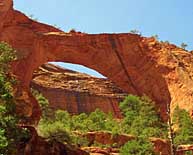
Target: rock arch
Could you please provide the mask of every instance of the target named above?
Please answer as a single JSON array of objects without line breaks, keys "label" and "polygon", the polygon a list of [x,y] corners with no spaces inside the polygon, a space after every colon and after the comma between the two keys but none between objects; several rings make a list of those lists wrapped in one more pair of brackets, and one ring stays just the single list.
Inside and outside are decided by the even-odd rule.
[{"label": "rock arch", "polygon": [[159,68],[155,58],[151,57],[154,51],[148,47],[151,42],[147,41],[148,39],[135,34],[124,33],[120,34],[89,34],[77,32],[65,33],[51,26],[36,22],[30,19],[22,13],[11,8],[5,12],[0,14],[0,40],[10,43],[18,52],[18,61],[14,62],[12,66],[13,71],[21,82],[18,91],[21,100],[25,100],[25,104],[20,104],[22,110],[20,111],[31,117],[35,120],[38,120],[40,113],[38,106],[29,93],[29,85],[34,70],[43,64],[50,61],[56,61],[80,64],[93,69],[103,74],[122,88],[129,93],[140,95],[145,94],[149,96],[154,100],[155,100],[161,110],[164,118],[165,112],[165,105],[171,101],[167,82],[163,76],[165,74]]}]

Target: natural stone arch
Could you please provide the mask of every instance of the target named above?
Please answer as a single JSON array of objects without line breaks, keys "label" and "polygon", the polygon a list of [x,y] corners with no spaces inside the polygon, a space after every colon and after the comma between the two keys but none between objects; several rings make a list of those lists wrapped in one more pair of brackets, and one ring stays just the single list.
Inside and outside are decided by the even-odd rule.
[{"label": "natural stone arch", "polygon": [[72,32],[74,33],[65,33],[51,26],[36,22],[30,19],[23,14],[10,8],[5,12],[0,14],[0,19],[1,23],[0,28],[0,40],[8,42],[18,51],[19,59],[18,61],[13,63],[12,68],[13,71],[21,82],[17,92],[21,100],[25,100],[25,104],[20,104],[22,110],[19,112],[22,112],[29,116],[33,117],[33,119],[38,119],[40,114],[37,103],[29,93],[29,84],[32,78],[33,71],[43,64],[50,61],[56,61],[80,64],[93,69],[101,73],[129,93],[140,95],[145,94],[157,102],[158,106],[161,110],[164,118],[166,107],[166,103],[170,103],[170,95],[166,81],[163,77],[163,73],[158,68],[159,64],[151,56],[151,50],[148,46],[146,39],[138,35],[125,33],[126,34],[89,34]]}]

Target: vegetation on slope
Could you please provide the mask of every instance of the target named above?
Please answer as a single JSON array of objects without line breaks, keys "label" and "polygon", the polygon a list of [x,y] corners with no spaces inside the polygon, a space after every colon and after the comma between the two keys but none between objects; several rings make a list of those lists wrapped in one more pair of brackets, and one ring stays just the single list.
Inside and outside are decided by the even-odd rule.
[{"label": "vegetation on slope", "polygon": [[[155,110],[154,103],[146,97],[140,97],[129,95],[121,104],[120,102],[120,107],[123,112],[124,119],[120,120],[115,120],[111,114],[106,114],[98,109],[96,111],[89,114],[81,113],[83,114],[75,115],[71,116],[67,111],[58,110],[52,115],[44,115],[39,123],[38,130],[41,135],[49,140],[55,140],[59,141],[63,143],[68,143],[75,144],[78,146],[88,146],[88,141],[84,138],[80,136],[90,131],[102,131],[111,132],[115,136],[118,134],[131,134],[137,137],[133,141],[126,143],[121,150],[122,154],[125,154],[125,150],[130,147],[135,146],[135,143],[143,143],[142,147],[136,148],[140,151],[138,152],[146,150],[147,153],[153,152],[153,147],[148,138],[151,136],[158,137],[156,136],[162,137],[166,137],[166,127]],[[49,108],[44,108],[42,109],[50,111]],[[96,144],[102,147],[102,144]],[[115,145],[108,147],[113,147],[117,145]],[[37,95],[36,98],[40,98]],[[44,111],[43,114],[47,112]],[[130,152],[126,152],[127,154]]]},{"label": "vegetation on slope", "polygon": [[144,96],[140,98],[141,97],[130,95],[128,95],[123,102],[120,103],[120,109],[122,110],[124,117],[125,118],[121,121],[124,127],[124,132],[127,133],[131,134],[136,136],[136,139],[130,141],[123,146],[120,150],[121,154],[124,155],[134,155],[132,154],[141,155],[154,155],[155,153],[153,150],[153,146],[151,142],[149,140],[150,137],[159,137],[166,138],[167,134],[167,127],[161,119],[155,108],[155,103],[152,102],[148,97]]},{"label": "vegetation on slope", "polygon": [[[123,146],[120,150],[121,154],[133,154],[133,150],[136,154],[154,154],[152,144],[149,140],[150,137],[156,137],[163,138],[167,139],[168,129],[166,124],[161,119],[159,114],[158,114],[153,102],[146,96],[140,97],[132,95],[128,95],[123,102],[120,103],[120,108],[122,111],[124,117],[120,121],[113,118],[112,114],[106,114],[98,109],[96,111],[89,114],[82,113],[78,115],[71,115],[66,111],[58,110],[53,113],[48,107],[48,103],[45,99],[45,104],[42,99],[42,95],[38,95],[36,92],[37,98],[41,98],[41,102],[43,110],[43,116],[39,124],[38,128],[40,135],[50,140],[55,140],[59,141],[63,143],[75,144],[78,146],[88,146],[88,140],[80,135],[82,135],[90,131],[100,131],[109,132],[115,136],[118,134],[130,134],[135,136],[136,138],[130,141]],[[174,118],[173,123],[179,125],[178,129],[175,133],[175,142],[176,146],[182,144],[192,143],[192,120],[188,114],[183,110],[178,109],[174,113]],[[94,143],[98,146],[105,147],[102,144]],[[115,147],[116,145],[109,146],[107,147]]]},{"label": "vegetation on slope", "polygon": [[186,144],[193,144],[193,121],[189,114],[186,110],[182,109],[181,109],[178,107],[176,107],[174,111],[173,120],[173,125],[174,125],[173,127],[175,132],[173,133],[175,134],[174,141],[176,146]]},{"label": "vegetation on slope", "polygon": [[12,77],[10,71],[10,67],[8,64],[16,58],[15,53],[15,52],[8,44],[1,42],[0,45],[0,154],[3,155],[7,155],[16,154],[17,150],[17,145],[23,140],[28,137],[27,131],[26,130],[19,127],[18,126],[18,125],[20,118],[16,113],[16,109],[15,104],[16,106],[16,101],[13,94],[13,88],[16,81],[13,76]]}]

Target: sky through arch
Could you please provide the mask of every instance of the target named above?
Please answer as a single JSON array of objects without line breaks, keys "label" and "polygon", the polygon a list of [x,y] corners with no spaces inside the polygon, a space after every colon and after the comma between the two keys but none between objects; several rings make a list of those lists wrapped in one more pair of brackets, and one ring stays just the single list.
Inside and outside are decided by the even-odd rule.
[{"label": "sky through arch", "polygon": [[67,69],[68,69],[79,72],[88,74],[94,77],[103,78],[107,78],[98,72],[94,70],[89,68],[82,65],[75,64],[62,62],[48,62],[55,65],[58,65]]}]

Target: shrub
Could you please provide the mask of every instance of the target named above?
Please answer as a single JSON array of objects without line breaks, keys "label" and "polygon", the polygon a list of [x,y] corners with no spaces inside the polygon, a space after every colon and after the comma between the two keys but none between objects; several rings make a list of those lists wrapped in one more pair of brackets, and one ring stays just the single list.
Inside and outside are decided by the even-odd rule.
[{"label": "shrub", "polygon": [[46,119],[43,117],[40,121],[38,127],[38,129],[40,133],[40,135],[48,139],[49,140],[57,140],[64,143],[68,143],[75,144],[79,146],[85,145],[89,145],[87,139],[82,136],[80,136],[89,131],[107,131],[111,132],[115,135],[119,132],[120,128],[120,124],[116,121],[113,118],[112,114],[106,114],[98,109],[95,109],[97,110],[89,114],[82,113],[78,115],[75,115],[71,116],[67,111],[59,110],[55,111],[55,115],[53,119]]},{"label": "shrub", "polygon": [[136,138],[138,139],[132,140],[127,143],[122,147],[121,146],[120,153],[122,155],[155,155],[154,150],[153,152],[153,147],[152,143],[146,140],[147,139],[140,138]]},{"label": "shrub", "polygon": [[185,50],[188,45],[185,43],[181,43],[181,48],[183,48]]},{"label": "shrub", "polygon": [[133,29],[135,30],[130,30],[130,33],[134,34],[141,35],[141,32],[139,30]]}]

